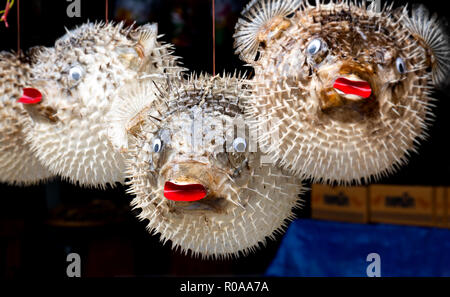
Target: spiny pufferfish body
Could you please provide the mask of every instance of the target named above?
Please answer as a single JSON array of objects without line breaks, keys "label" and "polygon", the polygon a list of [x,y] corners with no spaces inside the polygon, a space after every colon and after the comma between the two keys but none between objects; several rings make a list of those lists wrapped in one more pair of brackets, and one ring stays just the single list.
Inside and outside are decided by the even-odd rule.
[{"label": "spiny pufferfish body", "polygon": [[107,124],[111,107],[118,91],[128,83],[149,76],[156,80],[158,75],[178,75],[183,69],[178,66],[177,58],[171,55],[171,46],[162,44],[157,41],[158,36],[156,24],[150,24],[135,28],[123,28],[122,24],[99,24],[87,23],[71,31],[61,38],[57,40],[54,47],[41,52],[37,57],[39,61],[33,68],[34,79],[30,86],[42,93],[42,101],[36,104],[26,104],[26,109],[33,120],[27,128],[27,135],[37,156],[52,172],[81,185],[102,187],[124,181],[124,161],[122,155],[112,147],[108,139],[108,128]]},{"label": "spiny pufferfish body", "polygon": [[29,118],[22,105],[16,101],[21,97],[22,90],[27,84],[31,78],[31,69],[33,61],[30,53],[18,55],[13,53],[1,52],[0,55],[0,182],[11,184],[26,185],[33,184],[51,177],[50,173],[39,161],[34,155],[29,144],[26,141],[26,137],[23,130],[26,122]]},{"label": "spiny pufferfish body", "polygon": [[[415,9],[410,13],[405,6],[393,10],[391,5],[380,9],[375,6],[366,7],[366,1],[316,1],[315,6],[300,0],[257,0],[251,2],[246,8],[236,27],[235,42],[237,53],[255,69],[252,91],[246,112],[259,134],[258,138],[264,150],[283,167],[302,177],[309,177],[316,181],[346,183],[366,181],[392,172],[407,161],[407,157],[426,136],[426,129],[432,116],[430,95],[432,88],[445,80],[450,67],[449,43],[445,33],[436,17],[430,17],[424,8]],[[278,130],[278,138],[273,138],[273,129]]]},{"label": "spiny pufferfish body", "polygon": [[[153,84],[132,87],[133,91],[124,96],[123,108],[117,108],[117,123],[129,133],[127,148],[127,165],[130,182],[130,193],[136,195],[131,204],[140,210],[139,219],[148,219],[148,230],[161,236],[162,241],[172,241],[172,247],[196,256],[220,258],[226,258],[253,251],[266,242],[266,237],[273,239],[275,234],[282,231],[290,219],[294,218],[293,209],[300,204],[299,195],[302,191],[301,181],[277,168],[261,163],[261,154],[251,147],[244,123],[240,100],[245,89],[243,80],[235,77],[218,77],[200,76],[169,83],[168,91],[159,85],[156,92]],[[129,121],[123,121],[127,113]]]}]

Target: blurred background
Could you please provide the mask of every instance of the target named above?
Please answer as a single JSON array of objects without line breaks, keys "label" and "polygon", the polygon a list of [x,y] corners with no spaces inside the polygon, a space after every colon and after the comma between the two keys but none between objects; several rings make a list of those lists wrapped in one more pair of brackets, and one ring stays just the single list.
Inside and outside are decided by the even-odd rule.
[{"label": "blurred background", "polygon": [[[276,256],[281,242],[281,237],[258,252],[247,257],[229,261],[208,261],[191,258],[172,251],[169,243],[162,247],[157,236],[150,236],[145,228],[146,223],[138,221],[129,205],[132,198],[124,193],[126,187],[118,185],[105,191],[78,188],[59,179],[45,185],[23,188],[0,185],[0,277],[11,278],[37,274],[54,277],[66,277],[66,255],[73,252],[80,254],[82,259],[82,276],[144,276],[161,275],[165,276],[208,275],[263,275]],[[174,44],[176,48],[175,54],[181,57],[185,66],[192,71],[212,73],[212,17],[210,0],[108,0],[108,19],[130,23],[157,22],[162,40]],[[429,132],[431,138],[420,146],[418,155],[412,155],[410,163],[393,176],[379,181],[379,184],[419,185],[427,187],[450,187],[450,157],[448,153],[447,140],[450,126],[448,89],[436,91],[437,101],[435,110],[436,120]],[[71,1],[20,0],[20,37],[22,50],[38,45],[52,46],[55,40],[66,33],[64,27],[70,29],[87,21],[105,20],[105,0],[81,0],[81,16],[71,18],[65,13]],[[216,72],[232,72],[236,69],[252,73],[234,54],[232,37],[237,19],[247,0],[216,0]],[[17,50],[16,2],[8,17],[9,28],[0,22],[0,50]],[[297,213],[299,218],[311,218],[311,201],[309,192],[305,194],[306,206]],[[442,17],[446,17],[439,1],[426,1],[426,6],[432,11],[439,12]],[[6,5],[6,0],[0,0],[0,10]],[[396,1],[398,5],[417,1]]]}]

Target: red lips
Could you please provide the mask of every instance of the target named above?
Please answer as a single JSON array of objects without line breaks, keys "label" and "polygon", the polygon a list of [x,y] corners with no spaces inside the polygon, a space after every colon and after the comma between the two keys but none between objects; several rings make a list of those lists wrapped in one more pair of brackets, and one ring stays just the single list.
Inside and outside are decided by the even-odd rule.
[{"label": "red lips", "polygon": [[23,95],[19,99],[17,102],[25,104],[36,104],[42,101],[42,95],[40,91],[36,89],[32,88],[24,88],[23,91]]},{"label": "red lips", "polygon": [[364,81],[354,81],[344,78],[338,78],[335,82],[333,86],[336,89],[346,94],[351,95],[356,95],[366,99],[370,97],[372,93],[372,90],[370,84]]},{"label": "red lips", "polygon": [[200,184],[196,184],[178,185],[171,182],[166,182],[164,186],[164,195],[167,199],[175,201],[195,201],[200,200],[206,197],[207,192],[204,186]]}]

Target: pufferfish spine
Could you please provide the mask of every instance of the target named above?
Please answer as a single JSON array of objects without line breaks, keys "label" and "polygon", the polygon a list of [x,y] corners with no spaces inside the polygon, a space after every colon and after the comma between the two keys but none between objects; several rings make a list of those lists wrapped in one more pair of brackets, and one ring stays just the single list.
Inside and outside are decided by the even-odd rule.
[{"label": "pufferfish spine", "polygon": [[[166,86],[146,82],[139,85],[130,85],[130,91],[122,95],[123,107],[116,106],[117,116],[112,119],[114,129],[126,131],[128,138],[111,139],[125,154],[130,188],[128,192],[135,196],[131,204],[141,211],[137,218],[148,221],[147,229],[152,234],[160,234],[161,242],[171,241],[174,249],[197,257],[222,259],[247,255],[265,245],[267,239],[275,239],[275,235],[283,232],[289,221],[294,218],[293,209],[300,206],[299,194],[303,192],[301,181],[279,169],[260,162],[261,153],[245,151],[246,141],[242,138],[235,138],[233,127],[220,129],[242,115],[240,97],[245,90],[245,81],[236,77],[213,77],[201,75],[181,80],[170,80]],[[200,200],[181,201],[169,199],[169,195],[191,195],[203,194]],[[200,193],[193,192],[192,188],[201,189]],[[124,135],[119,131],[110,135]],[[139,105],[143,113],[136,112]]]},{"label": "pufferfish spine", "polygon": [[[258,139],[264,151],[282,167],[303,178],[310,178],[316,182],[348,184],[365,182],[391,174],[407,163],[410,152],[417,152],[417,145],[428,136],[426,131],[433,118],[431,93],[436,84],[441,82],[449,71],[448,60],[450,48],[444,31],[437,20],[420,11],[414,11],[409,17],[407,7],[393,8],[393,3],[389,2],[380,10],[364,1],[318,1],[314,4],[308,2],[261,0],[253,3],[254,10],[247,10],[236,28],[236,53],[249,57],[243,59],[255,68],[255,75],[251,82],[251,91],[245,113],[254,130],[258,130]],[[280,14],[278,8],[287,3],[295,3],[296,10],[288,15],[289,10]],[[278,139],[272,139],[274,129],[279,135]],[[256,50],[260,52],[258,59],[253,59]],[[257,44],[258,48],[246,46],[250,44]],[[260,126],[272,128],[261,131]]]},{"label": "pufferfish spine", "polygon": [[170,76],[178,77],[184,69],[180,65],[178,58],[172,55],[173,50],[172,45],[158,41],[157,24],[149,24],[137,27],[124,27],[123,23],[88,23],[69,31],[55,42],[55,46],[38,55],[39,62],[33,69],[34,79],[29,86],[42,92],[42,101],[37,104],[27,104],[25,107],[33,120],[26,128],[28,138],[37,157],[54,173],[69,181],[82,186],[103,188],[109,185],[113,186],[117,183],[123,183],[125,170],[123,157],[113,146],[108,139],[110,110],[121,89],[132,82],[144,79],[160,80]]},{"label": "pufferfish spine", "polygon": [[31,79],[32,56],[32,52],[18,55],[14,53],[1,52],[0,55],[0,182],[15,185],[32,185],[46,180],[52,176],[46,167],[35,157],[29,144],[26,140],[26,136],[23,129],[26,122],[29,121],[29,117],[21,104],[16,101],[21,97],[22,90]]}]

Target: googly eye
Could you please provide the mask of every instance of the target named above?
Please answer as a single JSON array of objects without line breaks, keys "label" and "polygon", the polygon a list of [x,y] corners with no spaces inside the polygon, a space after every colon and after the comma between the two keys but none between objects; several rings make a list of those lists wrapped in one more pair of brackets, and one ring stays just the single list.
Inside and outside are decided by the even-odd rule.
[{"label": "googly eye", "polygon": [[404,74],[406,71],[406,66],[404,60],[400,57],[399,56],[396,60],[396,66],[397,70],[400,74]]},{"label": "googly eye", "polygon": [[322,46],[322,41],[319,39],[313,39],[309,44],[307,48],[307,53],[310,55],[316,55],[320,50]]},{"label": "googly eye", "polygon": [[242,137],[238,137],[234,139],[233,143],[233,147],[236,152],[245,152],[246,146],[247,145],[245,139],[241,138]]},{"label": "googly eye", "polygon": [[162,147],[162,143],[160,139],[158,138],[156,139],[154,139],[152,146],[154,154],[155,153],[157,153],[161,151]]},{"label": "googly eye", "polygon": [[83,69],[79,66],[73,66],[69,71],[69,76],[72,80],[77,81],[79,81],[81,78],[83,74]]}]

